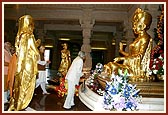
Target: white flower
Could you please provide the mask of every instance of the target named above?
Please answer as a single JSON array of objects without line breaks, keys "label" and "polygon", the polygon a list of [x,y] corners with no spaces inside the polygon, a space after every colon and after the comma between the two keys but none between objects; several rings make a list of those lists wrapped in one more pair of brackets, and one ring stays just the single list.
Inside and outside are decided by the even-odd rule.
[{"label": "white flower", "polygon": [[92,79],[89,81],[94,82],[94,80]]},{"label": "white flower", "polygon": [[163,57],[161,55],[157,58],[162,59],[163,59]]},{"label": "white flower", "polygon": [[156,74],[157,74],[158,70],[153,70],[153,73]]},{"label": "white flower", "polygon": [[153,65],[152,68],[156,68],[156,65]]},{"label": "white flower", "polygon": [[89,84],[92,86],[95,84],[91,83]]},{"label": "white flower", "polygon": [[111,75],[111,78],[115,78],[116,76],[114,73],[114,71]]},{"label": "white flower", "polygon": [[152,71],[150,70],[148,71],[149,75],[152,75]]}]

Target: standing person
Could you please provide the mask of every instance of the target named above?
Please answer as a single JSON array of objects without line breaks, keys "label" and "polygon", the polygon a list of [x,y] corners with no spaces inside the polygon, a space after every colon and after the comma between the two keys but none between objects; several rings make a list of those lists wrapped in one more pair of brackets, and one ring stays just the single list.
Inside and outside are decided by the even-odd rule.
[{"label": "standing person", "polygon": [[83,71],[82,73],[83,66],[83,62],[85,58],[85,52],[81,51],[79,51],[78,55],[73,61],[69,69],[65,78],[68,82],[68,92],[65,102],[63,106],[65,109],[69,109],[73,106],[75,105],[74,102],[75,84],[76,85],[80,84],[79,83],[80,77],[83,76]]},{"label": "standing person", "polygon": [[44,57],[45,47],[46,46],[41,45],[39,49],[40,56],[40,60],[38,62],[38,79],[36,81],[36,88],[40,85],[41,88],[43,92],[43,94],[49,94],[46,90],[46,76],[47,78],[45,68],[46,64],[50,63],[50,61],[45,61]]},{"label": "standing person", "polygon": [[34,27],[34,23],[33,18],[29,15],[25,15],[21,17],[20,17],[18,21],[19,26],[18,27],[18,31],[15,42],[16,54],[17,57],[16,62],[16,70],[14,78],[13,90],[13,94],[10,100],[10,103],[8,111],[17,111],[25,109],[29,104],[33,96],[34,91],[35,87],[36,78],[37,72],[38,74],[37,62],[39,58],[39,52],[35,44],[35,38],[33,33]]},{"label": "standing person", "polygon": [[11,46],[12,46],[10,42],[5,42],[4,45],[4,103],[7,103],[8,101],[9,89],[7,85],[8,71],[9,65],[12,55],[10,51],[11,50]]}]

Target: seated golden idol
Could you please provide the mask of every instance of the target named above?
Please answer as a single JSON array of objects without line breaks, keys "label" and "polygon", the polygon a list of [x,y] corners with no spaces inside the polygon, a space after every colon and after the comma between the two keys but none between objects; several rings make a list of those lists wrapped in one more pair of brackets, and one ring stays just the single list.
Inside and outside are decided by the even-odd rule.
[{"label": "seated golden idol", "polygon": [[[123,44],[121,43],[118,45],[120,46],[119,51],[123,56],[124,57],[116,57],[113,62],[110,62],[104,65],[104,72],[106,72],[109,76],[110,74],[111,76],[112,72],[117,72],[119,68],[123,70],[123,69],[127,69],[131,80],[138,80],[145,81],[150,79],[148,73],[149,66],[150,56],[152,45],[152,40],[151,36],[147,33],[147,31],[150,27],[152,20],[152,15],[147,12],[146,12],[139,8],[137,8],[133,16],[133,22],[132,20],[133,29],[135,36],[137,36],[135,40],[129,45],[129,52],[127,52],[123,51]],[[118,62],[123,61],[122,64]]]}]

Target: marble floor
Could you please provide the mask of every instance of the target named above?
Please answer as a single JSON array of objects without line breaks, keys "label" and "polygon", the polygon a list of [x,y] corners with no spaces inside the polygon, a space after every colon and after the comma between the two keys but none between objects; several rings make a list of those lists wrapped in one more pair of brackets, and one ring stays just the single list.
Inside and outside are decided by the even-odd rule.
[{"label": "marble floor", "polygon": [[[47,95],[43,95],[41,89],[39,88],[38,87],[35,91],[35,93],[31,102],[28,107],[23,111],[90,111],[90,109],[85,106],[79,99],[76,95],[75,98],[75,103],[76,105],[72,108],[69,110],[64,109],[63,106],[65,100],[65,96],[63,97],[58,97],[57,93],[53,91],[49,90],[47,91],[51,93]],[[5,104],[4,109],[6,111],[8,107],[8,104]]]},{"label": "marble floor", "polygon": [[[36,113],[37,112],[41,112],[39,111],[46,112],[56,112],[54,113],[61,112],[78,112],[76,111],[82,112],[86,112],[93,111],[85,105],[79,98],[78,96],[75,96],[75,106],[68,110],[64,109],[63,106],[65,99],[66,96],[62,97],[59,97],[57,93],[54,89],[55,88],[50,88],[50,85],[52,84],[48,84],[47,80],[53,79],[57,79],[56,76],[57,76],[57,72],[53,70],[47,70],[47,76],[48,76],[46,80],[47,86],[48,87],[47,90],[50,94],[46,95],[43,95],[42,92],[41,88],[39,87],[35,89],[34,95],[31,102],[30,103],[28,107],[24,110],[22,111],[31,111]],[[145,105],[148,110],[149,109],[154,110],[156,108],[150,108],[152,107],[161,108],[162,111],[163,109],[163,99],[159,100],[158,101],[156,105],[156,103],[148,104],[148,100],[149,101],[151,100],[148,98],[144,100],[146,102],[144,107],[143,107],[145,111],[145,107]],[[8,103],[4,105],[4,112],[8,112],[7,111],[9,105]],[[161,104],[161,105],[158,104],[162,103]]]}]

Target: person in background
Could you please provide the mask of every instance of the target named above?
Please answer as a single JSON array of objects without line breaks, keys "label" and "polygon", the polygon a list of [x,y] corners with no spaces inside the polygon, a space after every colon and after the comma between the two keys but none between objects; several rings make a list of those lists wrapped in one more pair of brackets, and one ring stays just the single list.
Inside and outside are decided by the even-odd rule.
[{"label": "person in background", "polygon": [[10,42],[5,42],[4,45],[4,103],[7,103],[8,102],[9,90],[7,83],[8,73],[9,64],[12,56],[11,50],[10,52],[12,46]]},{"label": "person in background", "polygon": [[10,58],[10,62],[8,68],[7,84],[8,89],[9,87],[10,93],[10,97],[9,98],[13,97],[12,96],[13,85],[15,72],[16,72],[16,63],[17,59],[15,51],[15,47],[13,46],[12,46],[10,51],[12,55],[11,60]]},{"label": "person in background", "polygon": [[66,99],[63,106],[65,109],[69,109],[73,106],[75,105],[74,102],[75,86],[75,85],[79,85],[79,83],[80,77],[84,75],[82,71],[83,67],[83,63],[85,58],[85,52],[81,51],[79,51],[78,55],[73,61],[67,73],[65,78],[68,82],[68,91]]},{"label": "person in background", "polygon": [[38,76],[36,82],[36,88],[40,85],[41,88],[43,92],[43,94],[51,94],[47,92],[46,89],[46,76],[47,78],[45,68],[46,64],[49,64],[51,62],[49,61],[45,61],[44,57],[45,47],[46,46],[41,45],[39,49],[40,56],[40,60],[38,62]]}]

